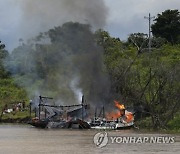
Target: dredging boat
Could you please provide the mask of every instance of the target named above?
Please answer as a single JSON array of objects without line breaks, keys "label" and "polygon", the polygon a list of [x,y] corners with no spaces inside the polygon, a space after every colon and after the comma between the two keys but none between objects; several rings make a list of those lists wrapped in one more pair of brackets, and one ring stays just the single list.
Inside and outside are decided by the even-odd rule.
[{"label": "dredging boat", "polygon": [[92,129],[128,129],[134,126],[134,117],[133,113],[126,110],[124,106],[125,105],[120,104],[117,101],[113,101],[115,102],[115,106],[119,109],[118,110],[111,112],[107,113],[105,117],[104,107],[103,106],[97,118],[97,109],[95,112],[95,116],[92,120],[90,124]]},{"label": "dredging boat", "polygon": [[49,121],[45,119],[43,120],[39,120],[39,118],[38,117],[32,118],[31,121],[30,121],[27,123],[35,127],[40,128],[46,128],[49,122]]},{"label": "dredging boat", "polygon": [[[87,116],[87,112],[86,111],[88,107],[88,105],[84,104],[84,99],[82,96],[82,102],[81,104],[73,105],[51,105],[47,103],[47,100],[53,98],[39,96],[39,103],[38,108],[35,108],[35,117],[30,120],[32,121],[28,122],[28,123],[35,127],[40,128],[71,128],[86,129],[90,129],[90,126],[88,122],[83,119]],[[32,110],[30,106],[30,116]],[[32,103],[32,101],[30,105],[31,107]]]},{"label": "dredging boat", "polygon": [[[98,117],[97,116],[97,111],[95,111],[95,116],[91,119],[88,114],[89,105],[88,104],[84,104],[84,97],[83,95],[81,104],[73,105],[52,105],[48,104],[46,100],[48,99],[52,99],[53,98],[39,96],[39,104],[37,109],[35,109],[35,118],[31,118],[33,119],[28,123],[35,127],[40,128],[62,128],[69,129],[67,128],[77,129],[126,129],[130,128],[134,126],[134,117],[132,113],[126,110],[125,109],[124,105],[119,104],[116,100],[115,102],[115,106],[119,109],[116,111],[108,113],[105,115],[104,107],[103,106]],[[31,113],[31,109],[30,107],[30,111]]]},{"label": "dredging boat", "polygon": [[118,121],[120,122],[114,121],[108,121],[104,119],[105,120],[96,120],[92,122],[91,121],[90,127],[91,125],[91,129],[107,129],[114,130],[118,129],[116,130],[125,129],[129,129],[133,127],[134,126],[134,122],[133,121],[129,122],[122,122]]}]

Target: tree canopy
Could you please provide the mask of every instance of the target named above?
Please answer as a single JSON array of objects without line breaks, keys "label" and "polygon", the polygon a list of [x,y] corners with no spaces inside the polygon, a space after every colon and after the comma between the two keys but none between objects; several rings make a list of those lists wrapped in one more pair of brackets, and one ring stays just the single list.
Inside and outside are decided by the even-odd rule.
[{"label": "tree canopy", "polygon": [[101,39],[99,39],[100,43],[104,48],[105,52],[104,56],[104,61],[110,75],[111,83],[111,90],[113,91],[113,95],[115,99],[120,99],[125,105],[144,106],[145,108],[143,112],[148,113],[151,118],[152,118],[151,125],[155,128],[161,127],[165,128],[169,120],[178,112],[180,108],[179,101],[179,94],[180,88],[178,78],[180,78],[180,62],[179,64],[180,56],[180,45],[173,46],[165,44],[158,48],[153,49],[152,53],[146,52],[143,49],[147,47],[145,46],[141,48],[141,52],[139,52],[139,47],[144,39],[141,34],[135,35],[136,36],[131,35],[132,39],[136,44],[136,46],[126,42],[124,43],[117,39],[110,36],[107,32],[103,31],[99,31]]},{"label": "tree canopy", "polygon": [[[1,50],[0,48],[0,116],[2,115],[1,112],[5,105],[18,101],[26,100],[27,98],[26,91],[22,88],[17,85],[14,80],[11,76],[10,72],[7,71],[4,66],[4,61],[5,63],[6,58],[8,58],[9,54],[7,50],[5,50],[5,46],[6,45],[2,44],[0,46]],[[1,116],[0,118],[1,120]]]},{"label": "tree canopy", "polygon": [[169,42],[172,44],[176,44],[180,42],[180,12],[177,10],[165,10],[162,14],[158,14],[154,21],[155,21],[151,28],[152,28],[152,32],[155,37],[160,37],[164,38]]}]

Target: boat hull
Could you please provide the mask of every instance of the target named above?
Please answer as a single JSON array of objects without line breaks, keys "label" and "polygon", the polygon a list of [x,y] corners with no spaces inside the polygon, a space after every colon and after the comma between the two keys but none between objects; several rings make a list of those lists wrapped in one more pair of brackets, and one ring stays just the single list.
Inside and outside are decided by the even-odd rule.
[{"label": "boat hull", "polygon": [[39,121],[31,121],[28,123],[35,127],[40,128],[46,128],[48,124],[48,121],[41,120]]}]

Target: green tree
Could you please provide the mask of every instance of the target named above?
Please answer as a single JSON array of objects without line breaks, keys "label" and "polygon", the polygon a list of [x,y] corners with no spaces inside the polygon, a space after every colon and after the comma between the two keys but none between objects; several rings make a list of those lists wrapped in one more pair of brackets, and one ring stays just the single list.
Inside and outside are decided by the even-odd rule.
[{"label": "green tree", "polygon": [[5,45],[1,43],[1,40],[0,42],[0,50],[5,48]]},{"label": "green tree", "polygon": [[0,120],[2,117],[2,112],[4,108],[4,106],[10,104],[14,102],[22,101],[23,100],[27,100],[27,96],[25,90],[20,87],[16,85],[13,79],[10,75],[12,75],[6,70],[4,65],[6,60],[8,59],[9,55],[8,51],[4,49],[5,47],[5,45],[4,44],[0,44]]},{"label": "green tree", "polygon": [[[113,95],[114,99],[120,99],[123,104],[127,105],[142,106],[146,109],[143,111],[151,117],[150,126],[154,128],[166,128],[168,123],[180,109],[179,100],[179,81],[178,83],[179,75],[179,59],[180,57],[179,52],[180,46],[176,45],[172,46],[168,44],[162,45],[157,49],[153,49],[153,52],[144,52],[143,48],[140,48],[143,40],[144,40],[141,34],[131,35],[131,39],[128,43],[123,43],[117,39],[111,37],[107,32],[103,31],[99,31],[100,40],[98,39],[99,43],[103,46],[105,51],[104,56],[104,61],[110,75],[111,83],[111,90],[113,91]],[[132,40],[134,42],[129,42]],[[161,43],[164,42],[160,40]]]},{"label": "green tree", "polygon": [[8,72],[4,69],[4,64],[3,66],[4,61],[8,56],[9,54],[7,53],[9,52],[4,49],[5,47],[5,45],[1,43],[1,40],[0,42],[0,78],[6,78],[8,76]]},{"label": "green tree", "polygon": [[[127,40],[128,41],[124,43],[127,45],[132,45],[142,49],[144,51],[140,51],[142,52],[149,51],[147,50],[148,48],[148,42],[149,44],[147,34],[141,33],[132,33],[134,34],[130,34]],[[167,41],[165,38],[157,37],[152,37],[151,40],[151,47],[154,48],[159,48],[168,42]]]},{"label": "green tree", "polygon": [[152,32],[155,37],[160,37],[164,38],[169,42],[172,44],[175,44],[180,42],[180,12],[177,10],[167,10],[163,12],[161,13],[163,14],[158,14],[156,19],[154,21],[156,22],[150,27],[152,28]]},{"label": "green tree", "polygon": [[140,48],[140,47],[145,48],[149,47],[148,46],[148,41],[147,34],[141,33],[132,33],[134,34],[130,34],[128,38],[127,43],[128,45],[132,44],[137,47]]}]

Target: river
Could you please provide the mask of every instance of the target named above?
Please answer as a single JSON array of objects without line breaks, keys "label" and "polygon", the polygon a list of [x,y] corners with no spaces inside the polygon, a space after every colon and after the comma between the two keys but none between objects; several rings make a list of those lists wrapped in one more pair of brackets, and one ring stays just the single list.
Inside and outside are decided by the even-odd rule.
[{"label": "river", "polygon": [[95,145],[93,141],[94,136],[97,132],[101,132],[103,131],[91,130],[80,130],[46,129],[39,129],[26,125],[0,124],[0,154],[87,154],[92,154],[101,153],[106,154],[111,153],[111,154],[115,153],[120,154],[152,154],[156,153],[161,154],[180,154],[180,135],[170,134],[144,133],[140,133],[133,130],[108,131],[108,136],[118,136],[124,137],[128,136],[139,137],[148,137],[155,136],[153,137],[164,136],[173,137],[174,141],[173,143],[119,143],[121,142],[113,143],[110,139],[110,137],[108,142],[106,146],[100,148]]}]

